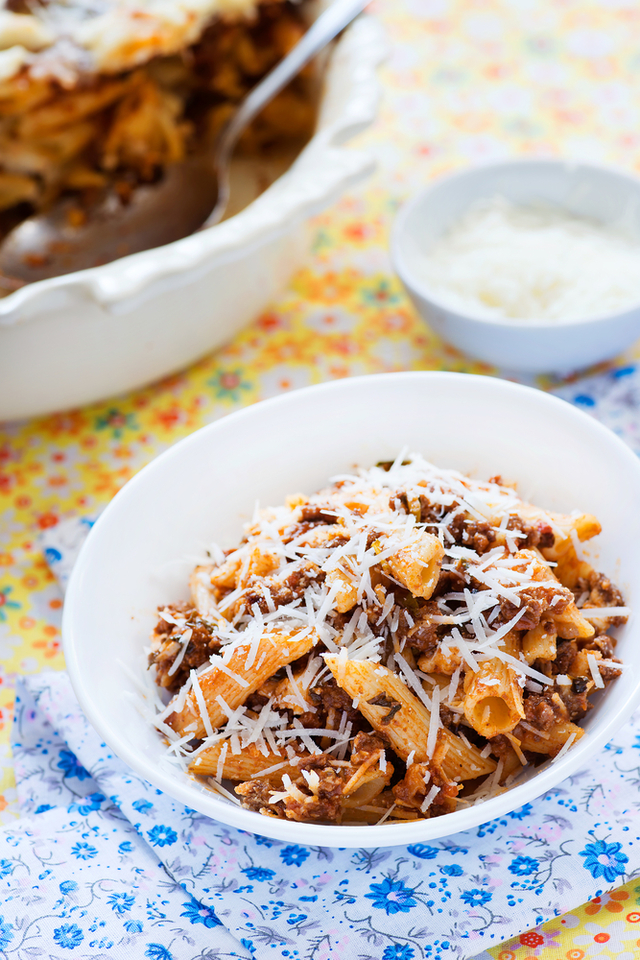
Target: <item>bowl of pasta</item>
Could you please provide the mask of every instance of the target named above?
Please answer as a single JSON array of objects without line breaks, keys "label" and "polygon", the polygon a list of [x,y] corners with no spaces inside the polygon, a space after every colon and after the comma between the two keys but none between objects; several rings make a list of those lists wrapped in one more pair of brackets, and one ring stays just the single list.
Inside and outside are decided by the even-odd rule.
[{"label": "bowl of pasta", "polygon": [[[346,142],[375,119],[379,91],[376,72],[386,48],[380,25],[371,16],[361,16],[347,29],[320,62],[308,68],[274,99],[244,134],[233,162],[231,203],[224,222],[154,248],[133,253],[125,230],[119,259],[106,263],[97,254],[86,269],[50,277],[47,250],[23,257],[27,278],[0,275],[0,421],[65,410],[130,390],[178,370],[230,339],[278,294],[306,255],[313,235],[309,221],[376,166],[369,152],[345,147]],[[60,208],[66,219],[54,243],[56,257],[64,255],[65,238],[104,207],[114,220],[167,172],[212,151],[219,132],[250,89],[289,51],[328,0],[168,0],[88,2],[52,0],[46,4],[25,4],[0,12],[0,244],[16,230],[34,225],[29,216]]]},{"label": "bowl of pasta", "polygon": [[640,463],[622,441],[580,410],[537,390],[496,379],[449,373],[398,373],[336,381],[260,403],[199,430],[147,465],[114,499],[90,533],[71,578],[63,619],[65,654],[74,689],[89,719],[118,756],[158,788],[217,821],[281,839],[339,847],[393,845],[450,835],[521,807],[593,759],[640,702],[636,675],[640,659],[633,611],[640,601],[640,520],[635,504],[640,483]]}]

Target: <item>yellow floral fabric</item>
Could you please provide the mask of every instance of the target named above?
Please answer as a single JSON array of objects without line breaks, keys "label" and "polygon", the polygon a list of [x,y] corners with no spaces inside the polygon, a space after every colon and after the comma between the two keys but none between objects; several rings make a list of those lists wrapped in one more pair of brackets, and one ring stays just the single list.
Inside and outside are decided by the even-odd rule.
[{"label": "yellow floral fabric", "polygon": [[[8,741],[15,676],[63,666],[60,638],[61,594],[38,548],[38,535],[69,515],[97,512],[134,473],[179,438],[226,413],[269,396],[328,379],[392,370],[446,369],[488,374],[498,373],[443,344],[417,316],[391,270],[388,252],[389,230],[399,204],[436,175],[467,165],[525,153],[612,162],[631,169],[640,167],[640,7],[631,0],[375,0],[371,10],[383,21],[390,45],[389,59],[381,72],[384,95],[378,123],[359,138],[358,146],[377,155],[378,175],[316,219],[314,244],[305,268],[297,273],[287,291],[230,344],[186,370],[146,389],[82,409],[4,427],[0,434],[0,695],[0,821],[10,822],[18,812]],[[498,960],[572,960],[640,957],[640,888],[634,882],[483,955]],[[537,385],[552,386],[548,377]]]}]

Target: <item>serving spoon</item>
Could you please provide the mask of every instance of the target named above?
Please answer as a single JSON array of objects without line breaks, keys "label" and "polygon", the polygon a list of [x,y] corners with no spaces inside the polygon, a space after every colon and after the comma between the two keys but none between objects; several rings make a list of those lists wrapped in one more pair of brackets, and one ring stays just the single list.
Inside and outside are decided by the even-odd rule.
[{"label": "serving spoon", "polygon": [[77,223],[78,203],[72,196],[59,200],[48,211],[27,218],[9,232],[0,245],[0,274],[15,286],[108,263],[121,257],[167,244],[221,221],[228,204],[230,191],[229,167],[233,152],[240,136],[255,117],[300,71],[319,52],[364,9],[369,0],[334,0],[330,7],[324,11],[287,55],[247,96],[223,131],[212,153],[197,154],[166,168],[159,182],[137,186],[126,205],[112,189],[85,212],[81,222]]}]

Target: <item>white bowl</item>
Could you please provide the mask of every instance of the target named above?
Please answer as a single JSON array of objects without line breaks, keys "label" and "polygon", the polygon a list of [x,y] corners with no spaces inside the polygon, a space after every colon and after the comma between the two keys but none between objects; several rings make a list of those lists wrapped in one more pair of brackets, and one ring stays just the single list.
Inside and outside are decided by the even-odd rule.
[{"label": "white bowl", "polygon": [[549,159],[519,159],[461,171],[438,180],[421,192],[403,208],[396,220],[392,241],[393,264],[421,316],[446,340],[463,351],[489,363],[525,372],[565,372],[587,366],[616,356],[640,336],[640,301],[631,308],[619,313],[563,323],[553,321],[492,319],[459,312],[430,288],[423,274],[430,246],[457,221],[475,200],[500,195],[517,204],[526,205],[542,201],[607,224],[624,217],[640,238],[640,179],[630,173],[596,165]]},{"label": "white bowl", "polygon": [[317,132],[288,172],[242,212],[218,225],[171,244],[128,257],[103,266],[28,285],[0,301],[0,421],[28,417],[92,402],[145,384],[181,368],[225,342],[254,317],[276,296],[306,256],[310,235],[308,220],[372,170],[375,165],[369,153],[345,149],[342,144],[374,120],[380,90],[375,71],[387,48],[380,24],[367,15],[355,21],[338,41],[328,67]]},{"label": "white bowl", "polygon": [[218,821],[291,842],[343,847],[392,845],[429,840],[470,828],[517,808],[555,786],[570,773],[596,759],[606,743],[639,704],[640,640],[635,618],[620,632],[619,655],[629,666],[599,700],[584,722],[587,732],[566,755],[497,798],[432,820],[377,826],[331,826],[282,821],[242,809],[218,797],[179,770],[162,766],[166,747],[137,709],[142,699],[132,678],[144,672],[143,652],[158,604],[189,596],[185,585],[194,560],[175,561],[202,553],[203,544],[216,541],[227,547],[235,544],[258,499],[262,505],[280,504],[287,493],[320,489],[332,474],[395,457],[405,445],[436,463],[484,478],[497,474],[518,482],[521,495],[548,509],[592,511],[604,527],[594,551],[595,563],[617,581],[632,608],[640,607],[640,460],[610,431],[564,401],[523,386],[496,379],[449,373],[398,373],[348,379],[300,390],[239,411],[194,433],[154,460],[119,492],[90,533],[73,572],[64,608],[63,633],[68,670],[81,706],[108,746],[140,775],[171,796]]}]

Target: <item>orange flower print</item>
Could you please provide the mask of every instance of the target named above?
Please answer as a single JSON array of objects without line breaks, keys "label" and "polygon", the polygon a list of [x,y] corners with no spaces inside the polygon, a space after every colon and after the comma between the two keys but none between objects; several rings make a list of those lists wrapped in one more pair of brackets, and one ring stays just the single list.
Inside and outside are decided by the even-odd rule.
[{"label": "orange flower print", "polygon": [[544,938],[542,935],[535,931],[529,931],[520,935],[519,940],[522,945],[529,947],[537,947],[543,944]]},{"label": "orange flower print", "polygon": [[38,516],[37,521],[38,527],[43,530],[58,525],[59,519],[53,512],[48,512]]},{"label": "orange flower print", "polygon": [[615,890],[597,897],[590,901],[584,909],[587,915],[592,916],[597,914],[603,909],[611,913],[619,913],[623,911],[623,902],[629,899],[630,894],[623,890]]},{"label": "orange flower print", "polygon": [[61,650],[61,644],[60,640],[55,638],[56,631],[54,627],[46,626],[43,631],[48,639],[43,639],[33,642],[33,648],[42,651],[43,656],[48,659],[55,657]]},{"label": "orange flower print", "polygon": [[261,316],[257,322],[257,325],[263,330],[268,332],[272,330],[276,329],[282,325],[281,319],[275,313],[266,313]]},{"label": "orange flower print", "polygon": [[566,954],[566,960],[582,960],[585,956],[585,952],[578,948],[573,948],[568,950]]}]

